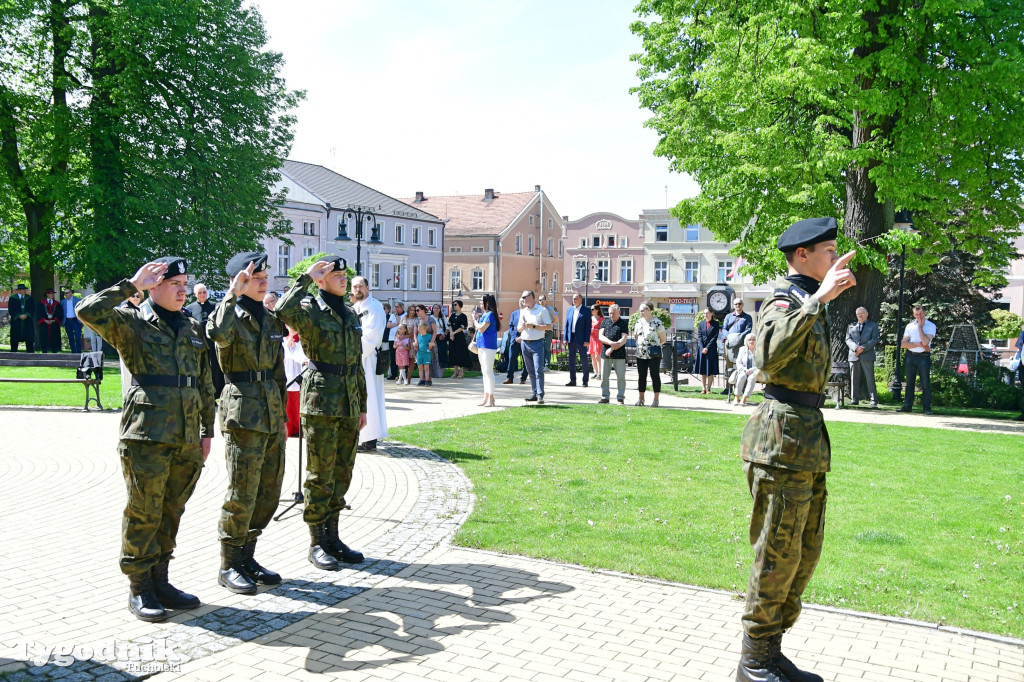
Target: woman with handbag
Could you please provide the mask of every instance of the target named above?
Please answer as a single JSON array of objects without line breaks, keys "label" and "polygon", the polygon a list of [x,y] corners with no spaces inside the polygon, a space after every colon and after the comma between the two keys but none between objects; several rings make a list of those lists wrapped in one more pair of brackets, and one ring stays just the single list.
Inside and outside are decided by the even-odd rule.
[{"label": "woman with handbag", "polygon": [[436,320],[437,332],[435,344],[436,345],[439,364],[442,369],[446,368],[450,366],[449,349],[449,326],[447,318],[442,314],[442,310],[440,304],[433,304],[431,311],[432,317]]},{"label": "woman with handbag", "polygon": [[663,323],[653,315],[653,303],[645,301],[638,307],[642,317],[637,321],[634,331],[636,342],[636,360],[639,376],[638,387],[639,399],[636,403],[637,406],[644,406],[648,371],[650,375],[654,397],[650,407],[658,407],[659,403],[661,383],[660,376],[660,368],[662,357],[662,348],[666,341],[666,334]]},{"label": "woman with handbag", "polygon": [[500,329],[500,321],[497,315],[497,305],[494,296],[486,293],[482,299],[482,313],[475,320],[476,336],[474,340],[479,358],[484,386],[484,398],[480,406],[495,407],[494,394],[495,380],[493,364],[497,348],[497,334]]}]

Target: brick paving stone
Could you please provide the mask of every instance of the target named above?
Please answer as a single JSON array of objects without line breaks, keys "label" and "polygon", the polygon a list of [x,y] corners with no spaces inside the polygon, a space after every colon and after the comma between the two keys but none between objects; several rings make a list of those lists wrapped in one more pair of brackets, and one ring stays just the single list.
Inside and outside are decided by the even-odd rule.
[{"label": "brick paving stone", "polygon": [[[267,529],[257,551],[261,562],[285,575],[285,583],[252,596],[233,595],[216,586],[217,546],[215,529],[225,485],[222,440],[218,437],[183,520],[171,580],[205,600],[203,608],[178,614],[163,624],[140,623],[124,609],[126,585],[116,566],[123,487],[115,452],[117,414],[57,413],[62,428],[78,433],[81,447],[71,452],[39,453],[23,435],[15,435],[13,455],[0,458],[0,492],[32,499],[63,499],[61,515],[55,520],[18,504],[0,508],[0,545],[5,551],[5,600],[0,606],[0,645],[18,638],[91,645],[111,638],[122,643],[160,638],[189,659],[176,671],[154,675],[155,680],[303,682],[328,676],[346,681],[377,680],[677,680],[730,679],[738,659],[741,601],[731,592],[702,589],[518,557],[453,548],[448,543],[474,504],[471,484],[457,467],[431,453],[393,443],[357,460],[351,511],[342,516],[342,537],[368,555],[364,564],[333,573],[317,571],[304,560],[309,540],[297,511]],[[906,680],[1024,682],[1024,642],[807,605],[801,619],[785,640],[790,657],[829,680]],[[0,663],[3,681],[132,679],[124,664],[80,661],[68,667]],[[484,411],[465,407],[480,392],[479,381],[445,382],[444,396],[404,402],[396,420],[411,423]],[[55,525],[62,529],[82,573],[90,575],[89,590],[68,585],[35,560],[34,546]],[[17,414],[29,434],[56,415],[23,410]],[[981,429],[980,422],[917,418],[923,425]],[[290,441],[285,497],[296,487],[295,441]],[[582,392],[554,389],[550,402],[591,402]],[[838,416],[879,424],[895,418],[849,410]],[[662,397],[667,406],[687,406],[687,401]],[[498,397],[515,395],[509,386]]]}]

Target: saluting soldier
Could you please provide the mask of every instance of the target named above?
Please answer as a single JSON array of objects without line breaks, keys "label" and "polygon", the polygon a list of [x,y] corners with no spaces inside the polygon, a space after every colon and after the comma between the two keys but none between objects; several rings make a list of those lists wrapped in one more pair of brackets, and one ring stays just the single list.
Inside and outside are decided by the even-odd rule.
[{"label": "saluting soldier", "polygon": [[857,282],[847,266],[855,251],[838,258],[836,250],[837,223],[834,218],[815,218],[795,223],[780,236],[776,247],[786,255],[789,275],[777,282],[772,300],[761,309],[755,351],[758,379],[765,384],[765,400],[757,408],[743,431],[741,453],[753,503],[749,536],[755,555],[750,575],[742,623],[744,631],[741,659],[736,679],[743,682],[822,682],[819,676],[799,670],[780,650],[783,632],[793,626],[801,610],[801,597],[821,556],[826,498],[826,473],[830,467],[830,444],[821,409],[831,366],[829,323],[826,304]]},{"label": "saluting soldier", "polygon": [[257,538],[269,523],[278,504],[284,475],[285,433],[285,376],[283,362],[284,325],[262,304],[268,287],[268,257],[265,253],[249,252],[235,255],[226,266],[226,274],[233,279],[228,294],[212,313],[207,323],[208,336],[215,346],[225,385],[220,397],[219,422],[224,437],[229,484],[220,519],[221,565],[217,582],[233,593],[255,594],[258,584],[275,585],[281,582],[280,575],[261,566],[254,557]]},{"label": "saluting soldier", "polygon": [[[75,309],[80,320],[118,350],[133,380],[125,399],[121,419],[119,451],[129,499],[124,511],[120,567],[130,580],[129,609],[141,620],[153,622],[167,618],[166,609],[188,609],[200,606],[199,598],[181,591],[168,582],[168,566],[174,550],[180,519],[186,503],[193,492],[210,449],[214,417],[214,396],[202,327],[181,311],[185,301],[188,264],[183,258],[168,256],[146,264],[130,279],[85,298]],[[150,290],[150,298],[138,308],[118,307],[138,291]]]},{"label": "saluting soldier", "polygon": [[[359,563],[365,557],[341,541],[338,532],[338,518],[351,482],[359,432],[366,425],[367,391],[362,361],[361,330],[356,312],[344,300],[347,286],[346,261],[342,258],[324,258],[312,265],[282,297],[275,308],[279,318],[298,332],[309,360],[309,370],[303,378],[300,400],[303,432],[308,444],[307,474],[304,489],[305,502],[304,521],[310,526],[311,544],[308,556],[310,562],[322,570],[339,570],[338,562]],[[304,300],[305,292],[313,281],[321,290],[315,299]]]}]

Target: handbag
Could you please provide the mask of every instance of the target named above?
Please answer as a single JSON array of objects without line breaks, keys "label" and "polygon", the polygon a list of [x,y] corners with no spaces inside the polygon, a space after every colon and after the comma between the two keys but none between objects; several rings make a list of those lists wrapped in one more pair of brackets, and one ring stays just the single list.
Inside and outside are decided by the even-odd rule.
[{"label": "handbag", "polygon": [[1022,352],[1018,351],[1013,358],[1010,363],[1010,367],[1009,368],[1011,372],[1017,372],[1021,365],[1021,353]]},{"label": "handbag", "polygon": [[474,340],[469,344],[468,349],[471,353],[476,354],[478,353],[478,347],[476,341]]},{"label": "handbag", "polygon": [[662,359],[662,347],[656,343],[648,346],[648,354],[650,359]]},{"label": "handbag", "polygon": [[390,370],[390,353],[388,349],[383,349],[377,348],[375,373],[378,375],[384,375]]}]

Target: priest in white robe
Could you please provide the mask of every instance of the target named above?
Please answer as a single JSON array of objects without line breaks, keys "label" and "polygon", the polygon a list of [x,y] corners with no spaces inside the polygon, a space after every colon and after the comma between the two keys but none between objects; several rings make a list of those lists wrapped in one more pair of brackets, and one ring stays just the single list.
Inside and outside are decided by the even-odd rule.
[{"label": "priest in white robe", "polygon": [[351,294],[355,311],[359,317],[362,330],[362,364],[366,378],[367,392],[366,424],[359,434],[359,451],[371,451],[376,449],[378,439],[386,438],[388,434],[386,418],[384,387],[385,382],[383,374],[377,374],[377,351],[383,339],[387,320],[382,304],[370,294],[368,283],[365,277],[357,276],[352,279]]}]

